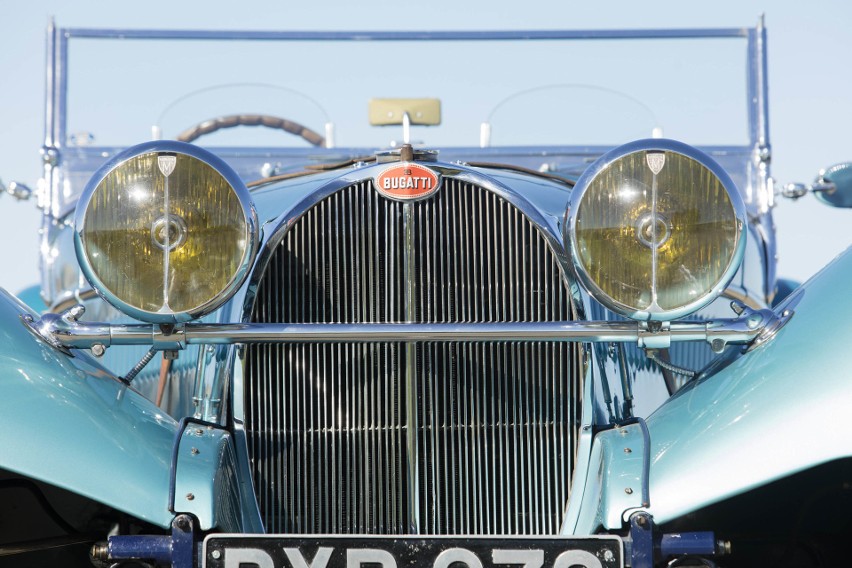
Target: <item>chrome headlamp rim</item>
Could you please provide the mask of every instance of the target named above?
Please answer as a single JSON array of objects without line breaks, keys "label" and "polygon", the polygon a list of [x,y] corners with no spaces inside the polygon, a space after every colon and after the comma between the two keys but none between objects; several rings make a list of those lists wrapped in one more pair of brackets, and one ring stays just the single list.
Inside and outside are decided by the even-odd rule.
[{"label": "chrome headlamp rim", "polygon": [[[741,264],[745,254],[747,234],[747,210],[741,194],[729,174],[710,156],[697,148],[672,139],[655,138],[636,140],[610,150],[589,166],[577,180],[571,195],[563,226],[563,241],[570,257],[572,271],[579,282],[591,296],[611,311],[631,319],[641,321],[670,321],[689,316],[707,305],[722,294],[732,281]],[[599,286],[584,268],[579,256],[577,239],[577,212],[584,196],[597,176],[618,160],[636,152],[670,152],[680,154],[697,162],[709,170],[720,182],[728,195],[735,219],[737,234],[737,242],[728,264],[717,282],[694,300],[677,308],[664,310],[636,309],[612,298]]]},{"label": "chrome headlamp rim", "polygon": [[[86,185],[75,207],[73,237],[75,252],[81,271],[96,293],[108,303],[126,315],[144,322],[159,324],[185,323],[202,317],[217,309],[231,298],[244,283],[257,255],[260,241],[258,217],[248,189],[237,173],[223,160],[211,152],[189,143],[169,140],[159,140],[142,143],[128,148],[117,154],[98,169]],[[127,161],[142,155],[161,152],[166,153],[182,154],[198,160],[213,168],[229,184],[241,207],[246,225],[246,247],[237,269],[230,281],[219,293],[189,310],[169,313],[152,312],[129,304],[112,292],[98,276],[84,250],[83,233],[85,229],[87,211],[99,185],[111,173]]]}]

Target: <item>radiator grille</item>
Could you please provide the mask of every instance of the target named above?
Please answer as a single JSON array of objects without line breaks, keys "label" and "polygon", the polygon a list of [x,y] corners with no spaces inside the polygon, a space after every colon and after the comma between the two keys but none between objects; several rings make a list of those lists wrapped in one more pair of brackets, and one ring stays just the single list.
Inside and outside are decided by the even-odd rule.
[{"label": "radiator grille", "polygon": [[[406,453],[408,422],[405,405],[409,397],[417,397],[418,529],[423,534],[540,534],[557,532],[568,496],[580,416],[581,376],[577,347],[566,343],[502,343],[418,344],[415,349],[402,344],[255,345],[248,348],[245,389],[245,428],[256,494],[267,531],[285,533],[360,533],[401,534],[411,532]],[[492,192],[458,180],[449,180],[434,198],[411,204],[407,234],[403,203],[382,198],[367,181],[344,188],[312,207],[291,226],[275,249],[259,284],[251,321],[260,322],[406,322],[406,247],[414,251],[408,274],[414,274],[413,319],[420,322],[491,322],[571,319],[569,292],[559,264],[547,240],[520,210]],[[409,358],[415,359],[415,393],[407,392],[404,371]]]}]

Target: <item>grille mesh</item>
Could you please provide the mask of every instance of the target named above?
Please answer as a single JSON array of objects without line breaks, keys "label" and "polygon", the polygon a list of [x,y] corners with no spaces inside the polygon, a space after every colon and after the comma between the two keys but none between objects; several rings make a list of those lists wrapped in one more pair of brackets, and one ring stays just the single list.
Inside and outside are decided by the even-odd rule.
[{"label": "grille mesh", "polygon": [[[557,532],[568,495],[579,422],[580,376],[577,347],[566,343],[501,343],[418,344],[414,350],[401,343],[272,345],[251,345],[247,355],[245,393],[246,434],[256,493],[267,531],[286,533],[364,533],[401,534],[410,532],[406,454],[406,399],[417,397],[419,531],[425,534],[544,534]],[[415,322],[482,322],[570,320],[569,293],[559,265],[543,235],[517,208],[493,193],[474,185],[450,179],[433,199],[412,204],[412,230],[406,237],[403,204],[381,197],[367,181],[340,190],[311,208],[291,226],[275,249],[259,285],[251,320],[258,322],[324,323],[405,322],[405,249],[413,250]],[[408,357],[415,358],[416,392],[407,393],[404,371]]]}]

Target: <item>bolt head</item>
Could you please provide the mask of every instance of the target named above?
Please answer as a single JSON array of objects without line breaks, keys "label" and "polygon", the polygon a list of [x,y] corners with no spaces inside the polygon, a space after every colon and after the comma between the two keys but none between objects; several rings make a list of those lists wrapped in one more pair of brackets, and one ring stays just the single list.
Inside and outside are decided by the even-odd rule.
[{"label": "bolt head", "polygon": [[86,310],[85,306],[81,304],[76,304],[67,310],[65,313],[70,321],[76,321],[85,314]]},{"label": "bolt head", "polygon": [[756,329],[761,322],[763,321],[763,317],[759,314],[754,314],[747,319],[747,325],[749,329]]},{"label": "bolt head", "polygon": [[192,527],[191,523],[189,519],[186,515],[181,515],[176,517],[173,523],[173,527],[177,529],[185,532],[190,531]]},{"label": "bolt head", "polygon": [[59,158],[59,153],[56,148],[44,146],[41,150],[42,162],[48,165],[53,166],[57,165]]}]

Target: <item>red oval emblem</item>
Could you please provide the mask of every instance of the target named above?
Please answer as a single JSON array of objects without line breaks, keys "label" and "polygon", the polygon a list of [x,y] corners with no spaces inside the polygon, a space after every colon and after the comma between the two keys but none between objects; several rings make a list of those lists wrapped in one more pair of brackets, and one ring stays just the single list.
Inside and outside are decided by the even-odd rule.
[{"label": "red oval emblem", "polygon": [[392,199],[405,200],[419,199],[430,195],[439,189],[441,179],[438,173],[424,166],[410,162],[402,162],[389,167],[377,175],[374,180],[376,187],[381,194]]}]

